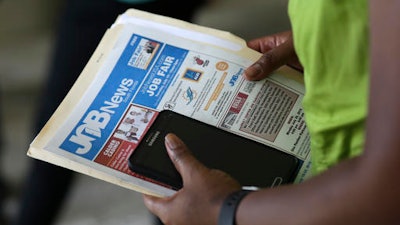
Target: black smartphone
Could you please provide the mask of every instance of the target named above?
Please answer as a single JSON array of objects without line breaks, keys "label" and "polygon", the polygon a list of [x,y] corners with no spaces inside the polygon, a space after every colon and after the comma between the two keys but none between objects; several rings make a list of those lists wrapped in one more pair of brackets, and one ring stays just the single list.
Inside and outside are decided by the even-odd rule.
[{"label": "black smartphone", "polygon": [[299,164],[299,160],[294,156],[252,140],[240,136],[227,131],[186,116],[168,110],[164,110],[159,113],[153,123],[129,158],[128,164],[131,171],[152,179],[178,191],[182,186],[182,178],[172,163],[165,148],[164,139],[165,135],[170,132],[175,134],[184,141],[196,158],[208,167],[222,170],[234,177],[244,186],[259,187],[271,187],[293,182],[298,170]]}]

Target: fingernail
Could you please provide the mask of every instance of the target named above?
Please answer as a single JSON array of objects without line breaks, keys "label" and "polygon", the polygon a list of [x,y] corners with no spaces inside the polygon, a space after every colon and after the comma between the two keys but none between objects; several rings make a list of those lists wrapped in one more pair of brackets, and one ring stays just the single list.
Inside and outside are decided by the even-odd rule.
[{"label": "fingernail", "polygon": [[262,66],[261,68],[260,64],[256,63],[257,64],[254,64],[245,70],[245,73],[246,77],[251,78],[257,77],[258,75],[262,73]]},{"label": "fingernail", "polygon": [[176,136],[172,134],[168,134],[165,136],[165,140],[167,147],[168,145],[168,148],[172,149],[176,149],[178,147],[180,143]]}]

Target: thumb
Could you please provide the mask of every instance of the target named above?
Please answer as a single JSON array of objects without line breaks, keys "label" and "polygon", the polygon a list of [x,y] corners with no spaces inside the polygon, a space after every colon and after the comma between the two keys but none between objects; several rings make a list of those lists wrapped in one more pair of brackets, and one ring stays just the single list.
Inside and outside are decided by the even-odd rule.
[{"label": "thumb", "polygon": [[165,205],[166,205],[168,201],[166,200],[169,198],[162,198],[154,196],[144,194],[143,196],[143,200],[145,205],[151,213],[158,216],[160,218],[164,218],[164,217],[167,213]]},{"label": "thumb", "polygon": [[201,163],[192,155],[190,151],[181,139],[180,139],[174,134],[170,133],[165,136],[165,144],[169,155],[173,163],[177,170],[182,176],[183,184],[188,180],[197,172],[206,167]]},{"label": "thumb", "polygon": [[253,64],[244,71],[244,75],[246,79],[251,80],[260,80],[266,77],[274,71],[280,67],[289,63],[292,59],[297,57],[294,49],[292,37],[289,37],[285,42],[266,52]]}]

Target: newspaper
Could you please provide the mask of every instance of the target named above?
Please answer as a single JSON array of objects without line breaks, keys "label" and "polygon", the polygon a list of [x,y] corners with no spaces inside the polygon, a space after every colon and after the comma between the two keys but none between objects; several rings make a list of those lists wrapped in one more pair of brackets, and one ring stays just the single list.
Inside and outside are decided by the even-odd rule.
[{"label": "newspaper", "polygon": [[107,30],[100,43],[74,85],[56,111],[31,144],[28,152],[29,156],[137,191],[158,196],[172,195],[175,191],[152,180],[133,173],[128,168],[127,160],[159,112],[168,109],[268,145],[293,155],[300,159],[301,166],[295,182],[301,182],[310,175],[310,151],[309,136],[304,120],[304,115],[301,103],[305,92],[300,73],[286,66],[280,68],[265,80],[253,82],[245,80],[242,76],[243,71],[262,55],[258,52],[247,48],[244,40],[228,32],[205,27],[182,21],[133,9],[130,9],[118,17],[114,24]]}]

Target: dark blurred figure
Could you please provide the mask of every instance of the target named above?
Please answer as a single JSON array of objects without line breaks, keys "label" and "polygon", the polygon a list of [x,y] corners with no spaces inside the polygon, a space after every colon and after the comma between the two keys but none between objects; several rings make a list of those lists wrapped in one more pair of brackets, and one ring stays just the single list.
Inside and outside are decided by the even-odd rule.
[{"label": "dark blurred figure", "polygon": [[[117,16],[129,8],[134,8],[176,18],[187,21],[191,21],[193,13],[207,0],[188,1],[184,0],[141,0],[142,3],[132,3],[139,1],[93,0],[70,0],[65,2],[59,22],[51,65],[46,83],[42,95],[35,125],[35,134],[37,134],[61,102],[90,58],[106,30],[116,20]],[[57,217],[72,184],[75,172],[41,161],[32,159],[30,171],[27,177],[16,217],[12,225],[51,225]],[[156,218],[156,224],[160,222]]]},{"label": "dark blurred figure", "polygon": [[[7,217],[5,214],[5,203],[8,191],[7,188],[5,179],[0,171],[0,224],[6,224],[7,222]],[[2,95],[2,91],[0,88],[0,158],[2,157],[4,145],[3,126],[3,121],[2,108],[3,106],[1,104]]]}]

